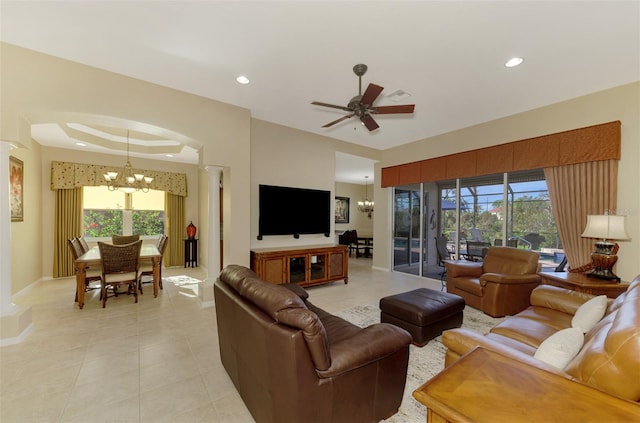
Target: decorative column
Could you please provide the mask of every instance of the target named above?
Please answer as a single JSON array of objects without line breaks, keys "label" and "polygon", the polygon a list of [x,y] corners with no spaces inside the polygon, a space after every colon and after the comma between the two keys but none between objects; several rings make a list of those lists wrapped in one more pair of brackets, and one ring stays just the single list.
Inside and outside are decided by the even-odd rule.
[{"label": "decorative column", "polygon": [[221,236],[220,219],[220,187],[222,171],[222,167],[212,166],[206,166],[205,169],[208,173],[209,177],[208,204],[208,210],[209,214],[207,259],[208,267],[207,271],[208,275],[206,280],[201,285],[201,289],[199,289],[199,297],[203,307],[213,306],[213,284],[219,273],[221,264],[220,259],[220,240]]},{"label": "decorative column", "polygon": [[209,173],[209,246],[208,250],[209,277],[214,278],[218,276],[221,264],[220,259],[220,242],[221,238],[220,215],[220,188],[222,172],[222,167],[208,166],[207,170]]},{"label": "decorative column", "polygon": [[13,344],[21,342],[31,332],[32,324],[31,307],[19,307],[12,303],[11,239],[11,213],[8,189],[10,184],[9,173],[9,153],[12,147],[8,142],[0,141],[0,182],[3,188],[0,195],[0,251],[4,252],[0,256],[0,346]]}]

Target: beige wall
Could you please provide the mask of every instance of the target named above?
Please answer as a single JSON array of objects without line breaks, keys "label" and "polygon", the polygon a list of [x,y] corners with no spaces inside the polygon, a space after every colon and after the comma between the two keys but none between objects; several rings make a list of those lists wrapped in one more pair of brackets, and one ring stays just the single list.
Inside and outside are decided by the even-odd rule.
[{"label": "beige wall", "polygon": [[[380,169],[387,166],[415,161],[533,137],[618,120],[622,121],[622,149],[618,178],[618,213],[627,215],[627,230],[632,240],[620,243],[619,259],[616,272],[621,278],[629,280],[640,273],[640,190],[639,186],[640,140],[640,82],[626,85],[581,97],[434,137],[385,151],[382,162],[376,165],[375,181],[380,181]],[[392,240],[388,237],[391,218],[391,188],[381,189],[378,182],[376,190],[376,219],[374,223],[374,233],[378,252],[383,244],[390,250]],[[388,269],[391,265],[391,255],[375,254],[373,266]]]},{"label": "beige wall", "polygon": [[[374,150],[355,146],[332,139],[255,119],[253,118],[251,128],[251,248],[285,247],[323,244],[336,242],[335,237],[326,238],[322,234],[314,235],[300,235],[300,239],[295,239],[291,236],[267,236],[257,241],[258,227],[258,188],[261,184],[307,188],[331,191],[335,196],[335,152],[339,151],[377,159],[379,153]],[[331,220],[331,234],[335,232],[335,223]]]},{"label": "beige wall", "polygon": [[[228,197],[226,206],[228,219],[223,230],[228,242],[225,243],[225,261],[248,265],[250,207],[248,201],[250,197],[250,112],[245,109],[46,55],[0,42],[0,103],[2,107],[0,115],[0,140],[19,145],[16,156],[34,154],[33,159],[40,172],[48,166],[38,158],[39,146],[31,139],[30,124],[56,122],[100,123],[106,125],[127,126],[145,125],[177,136],[189,145],[201,151],[201,165],[215,165],[225,169],[225,190]],[[43,236],[52,237],[50,223],[44,218],[32,217],[30,227],[25,224],[12,226],[12,231],[42,231]],[[35,281],[33,277],[24,274],[20,267],[13,267],[12,284],[14,292]],[[41,205],[44,213],[50,213],[48,198],[48,186],[43,186]],[[46,249],[50,241],[32,234],[33,243]],[[51,274],[49,262],[39,263],[38,270],[46,269],[40,276]],[[196,214],[202,211],[191,205],[188,213]],[[44,176],[34,175],[33,180],[42,181]],[[20,254],[12,249],[12,260]],[[31,207],[36,205],[32,202],[24,205]]]},{"label": "beige wall", "polygon": [[30,150],[22,148],[11,150],[10,155],[22,160],[24,165],[24,181],[23,188],[24,218],[23,222],[11,222],[10,227],[11,247],[12,293],[17,292],[42,278],[42,272],[44,257],[42,245],[43,241],[42,219],[48,215],[50,211],[42,207],[42,193],[44,188],[42,175],[41,158],[45,155],[39,145],[35,144]]},{"label": "beige wall", "polygon": [[[373,236],[373,219],[375,212],[370,219],[367,214],[359,211],[357,205],[358,201],[363,200],[365,195],[365,188],[364,184],[355,184],[335,182],[335,196],[350,197],[349,217],[350,215],[349,223],[341,224],[335,224],[336,231],[341,232],[348,230],[356,230],[360,236]],[[368,185],[368,198],[375,203],[372,184]]]},{"label": "beige wall", "polygon": [[[72,150],[47,147],[42,147],[41,173],[42,177],[42,208],[45,212],[42,217],[42,229],[43,235],[41,248],[43,260],[42,273],[43,277],[52,277],[53,271],[54,220],[55,200],[55,192],[50,190],[51,161],[65,161],[79,163],[98,163],[104,165],[122,166],[125,160],[123,156],[101,154]],[[185,227],[191,221],[198,222],[198,165],[192,165],[144,159],[134,157],[130,159],[134,167],[143,169],[185,173],[187,177],[187,183],[188,195],[185,200],[185,214],[186,220]],[[34,141],[33,145],[38,144]]]},{"label": "beige wall", "polygon": [[[31,140],[29,123],[52,122],[70,116],[153,126],[178,134],[192,146],[201,149],[200,165],[222,166],[224,184],[223,207],[224,264],[235,263],[249,265],[249,248],[327,243],[333,241],[322,236],[268,237],[261,241],[257,240],[257,189],[260,183],[326,189],[335,194],[334,172],[336,151],[383,161],[376,166],[374,195],[376,206],[372,222],[376,245],[374,266],[389,270],[391,221],[390,189],[379,189],[381,167],[443,155],[615,120],[622,120],[622,158],[619,169],[619,213],[628,215],[627,226],[633,240],[621,243],[618,274],[627,280],[640,272],[640,190],[638,186],[640,155],[640,83],[623,86],[420,141],[385,151],[380,151],[250,118],[248,110],[1,43],[0,60],[0,139],[23,146],[11,153],[25,162],[25,221],[11,224],[12,256],[12,292],[16,292],[45,275],[51,274],[50,251],[53,230],[49,215],[53,214],[47,162],[53,159],[70,160],[66,155],[43,149]],[[208,199],[201,198],[204,192],[195,181],[193,202],[188,205],[187,218],[197,222],[201,242],[208,232]],[[193,181],[208,179],[207,175],[195,171]],[[33,266],[22,265],[27,252]],[[122,156],[114,156],[114,163],[121,163]],[[200,261],[206,257],[201,246]]]}]

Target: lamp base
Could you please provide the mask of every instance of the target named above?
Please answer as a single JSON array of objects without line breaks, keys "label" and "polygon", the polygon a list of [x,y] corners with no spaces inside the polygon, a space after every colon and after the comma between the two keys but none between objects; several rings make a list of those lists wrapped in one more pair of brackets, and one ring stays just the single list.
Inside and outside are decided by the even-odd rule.
[{"label": "lamp base", "polygon": [[618,257],[612,254],[602,254],[598,252],[595,252],[591,254],[592,261],[594,265],[594,269],[586,274],[588,277],[595,278],[615,283],[621,280],[618,276],[613,273],[612,269],[617,261]]}]

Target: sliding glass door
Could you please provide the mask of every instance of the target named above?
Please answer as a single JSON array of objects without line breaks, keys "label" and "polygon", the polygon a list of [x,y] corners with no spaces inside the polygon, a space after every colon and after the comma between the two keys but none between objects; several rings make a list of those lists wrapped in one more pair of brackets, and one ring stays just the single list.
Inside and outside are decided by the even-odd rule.
[{"label": "sliding glass door", "polygon": [[453,259],[482,260],[482,251],[491,246],[506,246],[531,250],[538,252],[544,270],[553,270],[564,257],[553,216],[543,170],[538,170],[500,174],[395,187],[394,192],[394,247],[393,270],[428,277],[436,277],[441,271],[435,241],[436,237],[446,240],[446,246]]},{"label": "sliding glass door", "polygon": [[419,274],[420,260],[420,211],[421,193],[419,187],[409,186],[395,188],[394,196],[394,237],[393,241],[394,249],[394,270],[414,274]]}]

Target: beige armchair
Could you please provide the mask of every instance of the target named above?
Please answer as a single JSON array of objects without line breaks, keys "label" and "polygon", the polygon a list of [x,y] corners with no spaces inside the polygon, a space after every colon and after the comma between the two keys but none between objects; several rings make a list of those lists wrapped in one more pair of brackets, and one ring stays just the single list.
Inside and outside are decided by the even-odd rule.
[{"label": "beige armchair", "polygon": [[493,317],[499,317],[515,314],[528,307],[531,291],[541,283],[541,277],[536,273],[539,269],[538,262],[539,256],[534,252],[505,247],[489,247],[483,262],[445,262],[447,273],[446,285],[447,292],[458,295],[464,298],[467,305],[480,310]]}]

